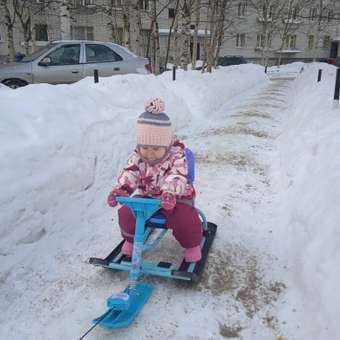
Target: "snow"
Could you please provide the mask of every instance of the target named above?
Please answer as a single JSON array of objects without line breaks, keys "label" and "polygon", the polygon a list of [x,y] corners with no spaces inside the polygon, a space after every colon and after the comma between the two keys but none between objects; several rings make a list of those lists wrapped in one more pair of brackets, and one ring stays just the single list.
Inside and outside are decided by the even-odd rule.
[{"label": "snow", "polygon": [[[116,211],[106,206],[106,198],[113,181],[134,146],[133,126],[146,98],[160,95],[165,99],[167,111],[175,125],[178,134],[194,152],[197,160],[197,206],[203,209],[208,219],[218,225],[218,231],[201,282],[192,286],[164,279],[146,278],[156,286],[153,295],[132,326],[127,329],[111,331],[98,328],[88,335],[88,339],[220,339],[229,338],[275,340],[281,336],[286,340],[333,339],[340,337],[335,321],[340,312],[340,294],[338,288],[340,253],[338,245],[339,236],[340,164],[340,109],[332,100],[336,68],[330,65],[294,63],[280,68],[281,79],[271,80],[265,75],[263,67],[250,64],[219,68],[211,74],[178,70],[175,83],[170,70],[157,77],[150,75],[127,75],[103,78],[96,85],[90,77],[72,85],[57,85],[37,84],[14,90],[0,86],[0,168],[0,259],[0,338],[21,340],[50,339],[78,339],[91,325],[91,320],[106,310],[105,301],[109,294],[123,290],[128,282],[127,274],[93,267],[86,262],[90,256],[105,257],[120,239]],[[181,258],[182,250],[175,240],[169,236],[154,253],[156,259]],[[323,68],[322,82],[316,82],[318,68]]]}]

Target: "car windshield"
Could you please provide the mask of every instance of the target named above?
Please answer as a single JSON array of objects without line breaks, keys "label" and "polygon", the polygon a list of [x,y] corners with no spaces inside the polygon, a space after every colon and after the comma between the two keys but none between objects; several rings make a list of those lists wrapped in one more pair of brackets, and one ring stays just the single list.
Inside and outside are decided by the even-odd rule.
[{"label": "car windshield", "polygon": [[20,62],[29,62],[34,60],[39,57],[44,53],[50,49],[50,48],[55,45],[52,43],[48,44],[48,45],[41,48],[37,50],[33,53],[29,55],[24,57]]}]

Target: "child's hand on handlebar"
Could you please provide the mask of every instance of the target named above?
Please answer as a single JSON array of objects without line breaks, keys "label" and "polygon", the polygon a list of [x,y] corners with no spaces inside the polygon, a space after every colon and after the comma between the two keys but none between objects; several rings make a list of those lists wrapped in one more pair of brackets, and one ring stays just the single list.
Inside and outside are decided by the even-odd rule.
[{"label": "child's hand on handlebar", "polygon": [[122,196],[128,196],[127,192],[124,190],[119,188],[114,190],[108,195],[107,201],[108,205],[113,208],[117,206],[118,202],[116,200],[117,197]]},{"label": "child's hand on handlebar", "polygon": [[161,199],[161,205],[160,203],[161,208],[165,209],[166,210],[171,210],[175,207],[176,203],[176,198],[175,194],[166,191],[162,193],[161,196],[160,201]]}]

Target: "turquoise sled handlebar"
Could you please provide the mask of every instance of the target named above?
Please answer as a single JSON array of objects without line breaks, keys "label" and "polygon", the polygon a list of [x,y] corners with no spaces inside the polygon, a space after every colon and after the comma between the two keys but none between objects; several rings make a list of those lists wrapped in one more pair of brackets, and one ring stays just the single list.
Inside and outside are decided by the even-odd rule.
[{"label": "turquoise sled handlebar", "polygon": [[160,200],[158,199],[146,198],[134,197],[118,196],[116,199],[117,202],[125,204],[129,206],[131,205],[132,206],[135,204],[140,204],[151,205],[160,206]]}]

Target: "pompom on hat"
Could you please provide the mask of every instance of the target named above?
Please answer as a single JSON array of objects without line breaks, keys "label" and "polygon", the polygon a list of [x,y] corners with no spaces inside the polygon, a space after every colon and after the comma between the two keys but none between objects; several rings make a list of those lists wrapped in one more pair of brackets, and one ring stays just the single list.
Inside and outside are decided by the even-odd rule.
[{"label": "pompom on hat", "polygon": [[145,103],[145,111],[138,117],[137,124],[137,146],[152,146],[169,147],[173,138],[173,131],[171,122],[168,116],[164,113],[165,105],[162,99],[158,98],[150,98]]}]

